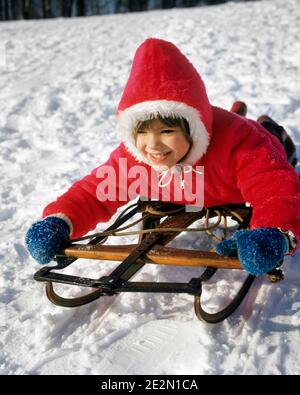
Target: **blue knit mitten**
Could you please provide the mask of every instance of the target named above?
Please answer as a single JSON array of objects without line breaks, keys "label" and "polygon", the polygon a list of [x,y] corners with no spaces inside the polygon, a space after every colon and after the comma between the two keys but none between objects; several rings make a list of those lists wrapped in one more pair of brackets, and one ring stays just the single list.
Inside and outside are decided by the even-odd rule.
[{"label": "blue knit mitten", "polygon": [[44,219],[33,224],[26,234],[25,240],[28,250],[32,256],[37,261],[42,264],[46,264],[50,262],[58,251],[65,247],[69,244],[69,236],[70,230],[68,225],[63,219],[55,217],[48,217]]},{"label": "blue knit mitten", "polygon": [[230,239],[220,242],[216,247],[216,252],[223,256],[238,256],[240,262],[244,269],[255,276],[264,274],[269,272],[281,263],[288,248],[285,236],[277,228],[260,228],[252,230],[245,230],[237,231]]}]

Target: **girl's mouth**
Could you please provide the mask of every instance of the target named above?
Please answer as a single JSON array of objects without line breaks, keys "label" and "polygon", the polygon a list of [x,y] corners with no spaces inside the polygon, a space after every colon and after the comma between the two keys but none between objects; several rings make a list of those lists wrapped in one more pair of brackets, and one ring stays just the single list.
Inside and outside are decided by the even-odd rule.
[{"label": "girl's mouth", "polygon": [[158,153],[154,154],[148,153],[148,155],[151,161],[157,163],[163,162],[168,156],[171,152],[166,152],[168,153]]}]

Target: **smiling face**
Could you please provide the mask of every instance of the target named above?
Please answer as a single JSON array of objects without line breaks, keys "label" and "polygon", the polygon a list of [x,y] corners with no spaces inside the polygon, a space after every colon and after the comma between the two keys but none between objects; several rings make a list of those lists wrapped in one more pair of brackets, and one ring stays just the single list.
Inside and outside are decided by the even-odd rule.
[{"label": "smiling face", "polygon": [[159,119],[154,119],[147,122],[145,127],[137,128],[135,136],[136,138],[136,147],[149,162],[154,165],[165,166],[170,168],[182,160],[186,156],[189,151],[191,144],[185,133],[180,126],[168,126]]}]

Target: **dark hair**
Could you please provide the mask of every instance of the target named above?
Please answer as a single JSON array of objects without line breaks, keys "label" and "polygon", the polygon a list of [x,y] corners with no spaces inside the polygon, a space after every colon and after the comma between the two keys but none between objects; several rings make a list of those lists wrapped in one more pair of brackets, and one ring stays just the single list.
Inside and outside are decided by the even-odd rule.
[{"label": "dark hair", "polygon": [[192,145],[192,138],[191,138],[189,125],[186,119],[181,117],[164,117],[160,115],[156,115],[158,116],[142,121],[139,121],[135,127],[133,132],[135,141],[136,141],[138,131],[145,130],[150,125],[153,120],[158,120],[162,123],[169,127],[175,127],[179,126],[181,129],[183,133],[191,145]]}]

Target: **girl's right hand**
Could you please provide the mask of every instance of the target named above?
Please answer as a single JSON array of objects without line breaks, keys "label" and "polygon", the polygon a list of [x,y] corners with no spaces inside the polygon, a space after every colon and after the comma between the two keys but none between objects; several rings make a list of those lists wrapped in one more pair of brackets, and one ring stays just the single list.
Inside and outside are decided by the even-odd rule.
[{"label": "girl's right hand", "polygon": [[41,264],[47,264],[54,258],[55,254],[70,243],[69,233],[70,235],[70,229],[67,223],[63,219],[56,217],[51,217],[51,216],[33,224],[26,234],[25,240],[28,250],[34,259]]}]

